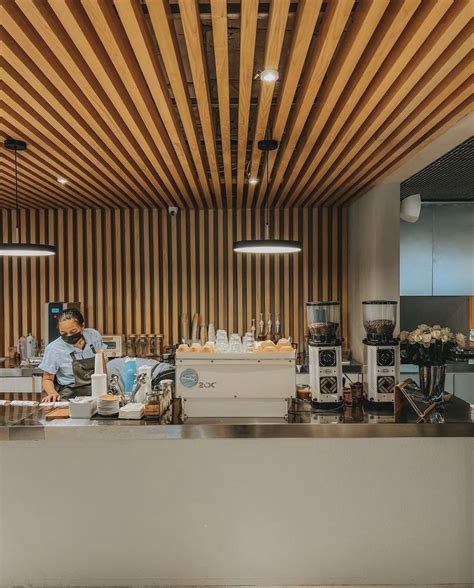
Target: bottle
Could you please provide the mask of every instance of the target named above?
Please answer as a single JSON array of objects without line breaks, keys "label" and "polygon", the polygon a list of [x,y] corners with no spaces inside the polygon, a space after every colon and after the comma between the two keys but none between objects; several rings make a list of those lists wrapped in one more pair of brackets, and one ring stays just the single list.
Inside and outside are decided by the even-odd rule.
[{"label": "bottle", "polygon": [[26,358],[29,359],[35,357],[37,349],[37,342],[35,338],[33,337],[31,333],[30,332],[28,336],[26,339]]},{"label": "bottle", "polygon": [[18,341],[17,345],[17,349],[20,357],[20,360],[23,361],[27,359],[27,339],[25,336],[21,336]]},{"label": "bottle", "polygon": [[263,341],[266,339],[265,334],[265,325],[263,317],[263,313],[260,313],[259,328],[258,339],[259,341]]},{"label": "bottle", "polygon": [[274,342],[277,343],[281,337],[281,325],[280,316],[278,313],[276,316],[275,327]]},{"label": "bottle", "polygon": [[267,325],[267,339],[272,340],[273,340],[273,326],[272,313],[269,313],[269,317]]},{"label": "bottle", "polygon": [[252,322],[250,331],[252,335],[254,342],[256,338],[256,319],[254,318],[252,318]]},{"label": "bottle", "polygon": [[125,394],[129,395],[133,393],[134,382],[136,374],[137,368],[137,363],[136,358],[127,357],[124,363],[124,388]]}]

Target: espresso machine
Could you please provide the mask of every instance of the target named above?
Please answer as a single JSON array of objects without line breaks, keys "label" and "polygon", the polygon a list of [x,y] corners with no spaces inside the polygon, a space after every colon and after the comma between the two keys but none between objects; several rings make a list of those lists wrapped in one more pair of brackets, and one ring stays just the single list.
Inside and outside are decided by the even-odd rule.
[{"label": "espresso machine", "polygon": [[309,353],[309,363],[310,385],[312,393],[313,402],[317,404],[323,404],[329,408],[331,404],[341,404],[343,399],[342,354],[340,335],[340,303],[333,301],[307,302],[307,319],[310,336],[308,343]]},{"label": "espresso machine", "polygon": [[364,396],[369,403],[394,403],[395,387],[400,377],[400,360],[399,341],[393,335],[396,326],[397,302],[385,300],[363,301],[363,322],[367,337],[363,340],[364,346],[364,357],[363,376]]}]

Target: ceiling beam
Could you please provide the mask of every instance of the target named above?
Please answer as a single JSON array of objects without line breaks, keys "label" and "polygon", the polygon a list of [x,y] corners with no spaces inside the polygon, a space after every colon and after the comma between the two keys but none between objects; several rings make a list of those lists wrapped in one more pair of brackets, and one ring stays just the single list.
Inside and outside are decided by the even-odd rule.
[{"label": "ceiling beam", "polygon": [[244,181],[245,181],[247,157],[247,146],[251,96],[252,90],[252,83],[254,75],[254,60],[258,10],[258,0],[242,0],[241,5],[240,38],[239,84],[238,127],[237,172],[237,190],[236,207],[241,208],[243,201]]},{"label": "ceiling beam", "polygon": [[214,123],[211,105],[206,57],[203,40],[203,35],[199,13],[198,0],[179,0],[180,12],[189,62],[192,76],[194,89],[208,161],[211,174],[211,179],[217,206],[222,208],[222,194],[221,183],[218,170]]},{"label": "ceiling beam", "polygon": [[[385,121],[352,161],[343,170],[324,192],[319,193],[319,197],[325,201],[332,201],[327,196],[337,191],[341,186],[354,181],[357,170],[368,160],[379,159],[379,146],[402,126],[403,127],[413,113],[420,113],[421,105],[426,103],[426,98],[440,100],[441,95],[449,83],[451,93],[454,88],[452,84],[455,79],[460,86],[464,81],[462,74],[466,65],[469,72],[472,67],[472,33],[467,26],[463,31],[426,73],[422,76],[412,89]],[[461,77],[457,74],[461,73]]]},{"label": "ceiling beam", "polygon": [[425,128],[423,133],[406,149],[404,145],[399,146],[397,153],[399,153],[398,157],[394,158],[388,165],[378,170],[368,178],[365,184],[361,186],[355,194],[343,196],[338,205],[347,206],[356,200],[374,186],[383,182],[384,178],[390,175],[405,162],[411,159],[421,150],[427,145],[446,132],[447,130],[473,111],[474,106],[471,87],[470,92],[471,95],[452,111],[443,119],[430,129]]},{"label": "ceiling beam", "polygon": [[180,203],[180,198],[173,178],[151,138],[148,128],[141,118],[136,106],[131,98],[96,34],[86,13],[80,2],[65,0],[58,2],[54,0],[48,5],[40,0],[18,0],[19,6],[44,38],[48,38],[49,45],[56,48],[62,61],[86,90],[90,101],[98,111],[107,113],[112,132],[116,132],[125,123],[124,130],[128,133],[130,141],[144,165],[149,172],[148,176],[164,202],[169,205]]},{"label": "ceiling beam", "polygon": [[303,80],[289,125],[288,136],[280,151],[276,166],[276,171],[272,179],[269,199],[278,207],[280,203],[275,197],[296,147],[325,76],[345,28],[353,6],[353,0],[328,3],[323,18],[321,26],[317,33],[316,40]]},{"label": "ceiling beam", "polygon": [[444,84],[424,100],[419,109],[415,110],[392,135],[383,142],[379,143],[379,147],[376,157],[368,161],[358,169],[351,181],[345,184],[337,190],[331,191],[331,198],[327,200],[329,205],[336,203],[343,194],[354,193],[374,167],[380,168],[390,163],[399,153],[398,149],[394,150],[395,146],[405,149],[418,140],[419,136],[424,134],[441,120],[447,116],[469,97],[469,92],[472,92],[472,62],[466,65],[462,64],[461,68],[446,79]]},{"label": "ceiling beam", "polygon": [[[127,91],[141,117],[149,135],[150,149],[155,153],[156,157],[161,157],[163,168],[176,184],[177,191],[171,183],[168,187],[180,207],[196,205],[193,200],[179,160],[175,152],[167,132],[145,80],[113,4],[107,0],[82,0],[82,4],[88,17],[103,45],[113,66],[108,68],[109,78],[117,72],[122,82],[123,86],[116,83],[117,87],[123,87]],[[49,0],[56,6],[64,2],[64,0]]]},{"label": "ceiling beam", "polygon": [[129,41],[137,58],[138,64],[146,81],[167,131],[171,142],[181,164],[195,201],[198,207],[204,207],[204,202],[193,160],[181,129],[177,112],[170,95],[164,74],[156,56],[156,52],[153,46],[151,35],[146,23],[140,0],[115,0],[114,5],[117,11]]},{"label": "ceiling beam", "polygon": [[[266,34],[263,69],[268,69],[279,70],[280,57],[286,29],[290,0],[278,0],[280,1],[271,3]],[[276,82],[273,83],[260,81],[259,99],[249,171],[250,176],[257,177],[262,154],[257,145],[259,141],[265,138]],[[255,184],[249,184],[245,207],[252,207],[254,198]]]},{"label": "ceiling beam", "polygon": [[219,112],[221,145],[223,162],[226,193],[226,207],[232,207],[233,188],[232,171],[231,142],[230,105],[229,68],[228,34],[227,13],[227,0],[211,0],[212,31],[213,35],[214,56],[215,60]]},{"label": "ceiling beam", "polygon": [[[380,79],[374,78],[374,87],[364,104],[360,104],[352,116],[344,136],[351,137],[350,143],[344,148],[335,149],[323,167],[326,172],[318,185],[318,192],[324,191],[357,153],[366,142],[370,140],[386,120],[424,74],[440,57],[466,25],[472,12],[472,5],[469,0],[457,0],[448,12],[438,13],[431,19],[425,17],[421,35],[417,35],[421,29],[413,30],[411,36],[405,35],[402,54],[393,60],[393,65]],[[413,37],[417,37],[418,43],[410,46]],[[442,4],[437,2],[435,6]]]},{"label": "ceiling beam", "polygon": [[[311,42],[319,16],[322,0],[301,0],[298,5],[294,27],[292,31],[290,47],[287,59],[286,68],[279,90],[272,130],[272,137],[280,143],[277,149],[269,153],[268,164],[269,170],[267,175],[271,178],[274,166],[297,90],[303,68],[306,62]],[[262,205],[267,186],[266,162],[264,162],[258,190],[257,207]]]},{"label": "ceiling beam", "polygon": [[155,0],[147,4],[149,14],[156,39],[170,84],[183,127],[195,164],[202,189],[208,206],[212,207],[213,201],[208,181],[208,176],[195,122],[189,97],[184,69],[181,59],[172,17],[167,0]]},{"label": "ceiling beam", "polygon": [[[452,0],[447,0],[443,2],[432,2],[422,3],[408,23],[391,51],[366,88],[362,95],[357,95],[358,99],[349,113],[342,117],[338,117],[334,129],[331,129],[324,144],[317,148],[317,161],[313,160],[308,169],[305,176],[313,170],[310,181],[302,192],[298,201],[301,201],[317,189],[322,190],[321,184],[340,163],[343,149],[348,145],[348,140],[352,143],[354,135],[361,129],[362,133],[366,127],[367,119],[373,111],[380,112],[379,105],[386,94],[394,96],[392,87],[394,83],[404,84],[405,93],[409,91],[404,71],[408,71],[407,66],[413,63],[414,56],[439,23],[446,23],[447,12],[454,8]],[[376,59],[379,64],[379,55],[372,52]],[[399,94],[397,98],[402,99],[405,94]]]},{"label": "ceiling beam", "polygon": [[[143,205],[149,206],[153,204],[150,194],[155,188],[155,180],[150,180],[148,170],[144,169],[145,164],[121,128],[116,129],[115,123],[110,121],[108,113],[98,112],[89,101],[89,95],[84,88],[59,59],[57,53],[41,38],[39,34],[11,0],[4,0],[3,5],[2,23],[7,31],[3,38],[4,44],[9,43],[14,51],[16,45],[20,46],[19,54],[22,58],[27,55],[55,87],[66,104],[70,104],[81,117],[86,121],[123,163],[125,167],[129,167],[143,190],[140,199]],[[36,79],[26,73],[25,76],[33,86]],[[29,62],[25,61],[25,66],[29,67]]]},{"label": "ceiling beam", "polygon": [[[296,152],[291,161],[291,165],[280,188],[286,195],[285,201],[294,204],[294,198],[297,192],[291,189],[336,106],[350,78],[361,59],[365,50],[381,21],[389,4],[389,0],[361,0],[355,11],[341,47],[334,59],[325,82],[318,97],[317,104],[306,125]],[[418,2],[412,2],[413,11]],[[380,63],[384,57],[379,57]]]}]

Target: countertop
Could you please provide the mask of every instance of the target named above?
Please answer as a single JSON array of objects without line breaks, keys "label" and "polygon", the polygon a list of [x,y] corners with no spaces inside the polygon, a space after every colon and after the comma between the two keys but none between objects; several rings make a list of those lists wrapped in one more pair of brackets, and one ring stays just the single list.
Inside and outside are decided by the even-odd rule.
[{"label": "countertop", "polygon": [[[42,375],[43,372],[37,367],[21,367],[17,364],[12,364],[7,360],[0,363],[0,378],[5,377],[31,377],[35,375]],[[458,360],[447,364],[447,373],[474,373],[474,360]],[[362,373],[362,365],[354,360],[349,363],[341,365],[344,373]],[[401,364],[401,373],[418,373],[418,367],[412,364]],[[308,366],[304,366],[299,373],[303,374],[308,372]]]},{"label": "countertop", "polygon": [[39,440],[63,441],[72,440],[161,440],[236,438],[337,438],[440,437],[474,437],[474,414],[469,404],[457,397],[446,403],[443,422],[417,422],[416,414],[406,409],[395,416],[392,411],[369,410],[357,407],[343,411],[321,414],[302,413],[290,415],[288,423],[285,419],[217,419],[189,419],[182,425],[176,417],[175,424],[160,425],[144,421],[66,419],[62,420],[46,421],[43,409],[27,407],[0,407],[0,441]]},{"label": "countertop", "polygon": [[42,370],[35,366],[25,367],[22,366],[17,362],[7,359],[0,361],[0,378],[15,377],[31,377],[35,375],[42,375]]}]

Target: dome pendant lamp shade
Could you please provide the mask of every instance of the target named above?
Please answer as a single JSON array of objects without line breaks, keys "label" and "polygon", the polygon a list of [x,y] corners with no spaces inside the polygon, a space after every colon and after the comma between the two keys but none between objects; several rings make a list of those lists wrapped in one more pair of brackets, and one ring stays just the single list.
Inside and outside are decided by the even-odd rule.
[{"label": "dome pendant lamp shade", "polygon": [[27,146],[26,142],[19,140],[8,138],[4,141],[4,147],[14,152],[15,186],[16,216],[17,223],[16,230],[16,243],[0,243],[0,256],[17,257],[27,257],[50,256],[55,254],[55,248],[49,245],[26,243],[21,242],[20,212],[18,194],[18,175],[17,152],[26,150]]},{"label": "dome pendant lamp shade", "polygon": [[268,155],[269,151],[277,149],[279,143],[275,140],[269,139],[265,139],[258,142],[258,148],[266,153],[267,185],[265,199],[265,211],[266,217],[265,238],[247,240],[235,241],[233,245],[233,250],[238,253],[259,254],[278,254],[297,253],[302,251],[302,246],[301,242],[296,240],[276,239],[270,239],[270,218],[268,202],[269,188],[270,183]]}]

